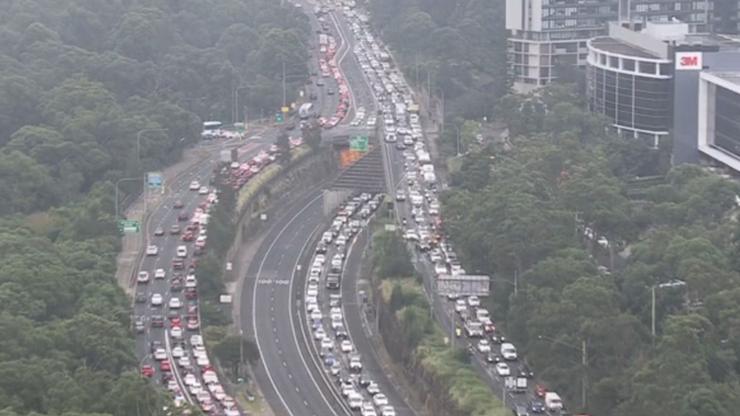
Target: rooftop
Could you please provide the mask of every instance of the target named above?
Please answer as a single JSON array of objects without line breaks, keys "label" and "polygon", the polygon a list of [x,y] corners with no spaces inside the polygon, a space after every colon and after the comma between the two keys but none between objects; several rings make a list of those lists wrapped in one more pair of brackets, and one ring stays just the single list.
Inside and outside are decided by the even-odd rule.
[{"label": "rooftop", "polygon": [[611,37],[606,36],[604,37],[598,37],[591,40],[591,45],[595,48],[606,52],[639,58],[652,59],[660,59],[660,57],[646,50],[633,45]]},{"label": "rooftop", "polygon": [[724,80],[740,86],[740,71],[736,72],[711,72],[711,74],[715,76]]}]

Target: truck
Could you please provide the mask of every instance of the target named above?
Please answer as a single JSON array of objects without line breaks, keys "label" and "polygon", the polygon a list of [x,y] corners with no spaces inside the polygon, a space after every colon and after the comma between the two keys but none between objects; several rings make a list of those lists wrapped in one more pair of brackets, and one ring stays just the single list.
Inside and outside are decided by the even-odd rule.
[{"label": "truck", "polygon": [[515,378],[515,383],[512,390],[516,393],[525,393],[527,392],[528,384],[528,379],[523,376],[519,376]]},{"label": "truck", "polygon": [[464,325],[466,333],[468,337],[483,337],[484,334],[482,324],[479,322],[472,320],[467,320]]},{"label": "truck", "polygon": [[313,110],[313,104],[309,102],[302,104],[299,108],[299,116],[301,120],[305,120],[309,118],[312,114]]},{"label": "truck", "polygon": [[332,272],[327,275],[326,282],[326,288],[329,289],[339,289],[341,284],[341,275],[340,273]]}]

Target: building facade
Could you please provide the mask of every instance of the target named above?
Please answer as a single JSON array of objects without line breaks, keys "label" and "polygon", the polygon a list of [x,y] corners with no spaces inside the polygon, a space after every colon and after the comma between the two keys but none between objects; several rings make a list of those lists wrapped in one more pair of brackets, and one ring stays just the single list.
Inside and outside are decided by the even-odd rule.
[{"label": "building facade", "polygon": [[687,23],[692,31],[699,32],[706,31],[712,6],[712,0],[506,0],[506,27],[509,33],[507,41],[508,64],[515,91],[526,92],[547,84],[557,78],[559,70],[572,66],[585,67],[588,54],[587,39],[607,34],[606,22],[619,20],[643,24],[647,22],[666,22],[676,20]]}]

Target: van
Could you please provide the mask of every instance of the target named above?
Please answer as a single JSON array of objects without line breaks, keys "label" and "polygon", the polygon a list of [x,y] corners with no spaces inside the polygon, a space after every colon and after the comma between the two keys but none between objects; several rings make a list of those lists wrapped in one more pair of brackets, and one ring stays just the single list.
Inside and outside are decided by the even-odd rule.
[{"label": "van", "polygon": [[516,360],[518,359],[517,351],[514,345],[510,343],[502,343],[500,349],[501,354],[505,360],[511,361]]},{"label": "van", "polygon": [[529,413],[526,407],[522,405],[516,405],[516,406],[513,410],[513,414],[516,416],[529,416]]},{"label": "van", "polygon": [[187,257],[187,248],[185,245],[181,245],[177,247],[177,251],[176,252],[177,257],[183,258]]},{"label": "van", "polygon": [[548,411],[558,411],[563,409],[563,404],[561,399],[557,393],[553,392],[545,392],[545,406]]}]

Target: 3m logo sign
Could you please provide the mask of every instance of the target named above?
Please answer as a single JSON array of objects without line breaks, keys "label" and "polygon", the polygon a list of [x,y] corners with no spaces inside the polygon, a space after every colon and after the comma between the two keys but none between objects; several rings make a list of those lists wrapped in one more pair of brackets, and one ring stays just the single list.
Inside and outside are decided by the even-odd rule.
[{"label": "3m logo sign", "polygon": [[702,52],[678,52],[675,56],[676,70],[702,70]]}]

